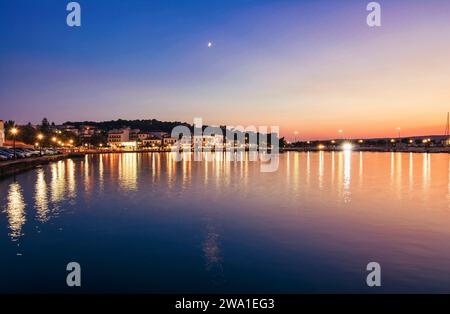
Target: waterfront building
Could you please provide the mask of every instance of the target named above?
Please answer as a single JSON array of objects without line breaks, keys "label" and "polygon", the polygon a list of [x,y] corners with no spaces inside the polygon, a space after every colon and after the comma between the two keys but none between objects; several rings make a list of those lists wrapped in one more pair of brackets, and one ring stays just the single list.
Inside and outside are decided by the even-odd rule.
[{"label": "waterfront building", "polygon": [[145,132],[141,132],[136,136],[138,136],[138,140],[143,141],[150,138],[152,136],[149,133]]},{"label": "waterfront building", "polygon": [[160,131],[151,131],[146,133],[151,137],[162,139],[164,137],[166,137],[170,135],[166,132]]},{"label": "waterfront building", "polygon": [[183,136],[179,141],[181,142],[179,142],[182,148],[191,148],[192,144],[192,137],[190,136],[184,135],[186,136]]},{"label": "waterfront building", "polygon": [[163,137],[162,142],[162,146],[166,147],[167,146],[171,146],[175,144],[177,140],[177,138],[171,137]]},{"label": "waterfront building", "polygon": [[83,125],[82,125],[78,131],[80,137],[85,138],[89,138],[98,133],[99,131],[95,126]]},{"label": "waterfront building", "polygon": [[131,141],[138,141],[139,139],[140,130],[138,129],[132,129],[130,130],[129,139]]},{"label": "waterfront building", "polygon": [[114,148],[117,147],[123,147],[122,143],[130,142],[130,135],[131,129],[129,128],[124,128],[120,129],[115,129],[108,132],[108,145]]},{"label": "waterfront building", "polygon": [[58,127],[60,131],[70,132],[77,136],[81,135],[80,134],[79,129],[72,125],[63,125]]},{"label": "waterfront building", "polygon": [[149,138],[142,140],[142,146],[145,147],[160,147],[162,142],[161,139],[154,137],[150,137],[152,138]]},{"label": "waterfront building", "polygon": [[120,147],[126,150],[136,151],[138,145],[137,141],[130,141],[128,142],[122,142],[120,143]]}]

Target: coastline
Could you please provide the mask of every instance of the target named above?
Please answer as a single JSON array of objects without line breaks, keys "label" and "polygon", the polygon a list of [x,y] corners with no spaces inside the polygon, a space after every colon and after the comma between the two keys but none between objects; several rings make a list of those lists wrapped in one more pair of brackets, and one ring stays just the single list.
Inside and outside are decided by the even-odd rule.
[{"label": "coastline", "polygon": [[[352,151],[361,152],[383,152],[387,153],[391,152],[410,153],[425,153],[436,154],[441,153],[446,154],[444,153],[450,154],[450,146],[448,147],[417,147],[395,148],[371,147],[358,147],[352,148]],[[342,151],[342,148],[322,148],[322,149],[311,147],[307,148],[303,148],[297,147],[299,148],[286,148],[280,149],[280,152],[284,151],[286,152],[290,151],[297,152],[312,152],[327,151],[331,152],[336,151]]]},{"label": "coastline", "polygon": [[61,154],[49,156],[36,157],[32,158],[15,160],[9,161],[5,161],[0,163],[0,179],[18,174],[19,173],[33,169],[38,166],[65,159],[70,158],[75,158],[85,156],[80,154],[73,154],[67,153],[69,154]]}]

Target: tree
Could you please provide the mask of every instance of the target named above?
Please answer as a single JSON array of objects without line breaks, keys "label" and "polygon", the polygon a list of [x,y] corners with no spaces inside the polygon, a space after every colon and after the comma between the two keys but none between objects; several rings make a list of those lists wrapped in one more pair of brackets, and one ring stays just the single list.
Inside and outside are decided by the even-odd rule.
[{"label": "tree", "polygon": [[51,131],[50,123],[49,122],[47,118],[43,118],[41,125],[39,128],[40,130],[44,135],[48,135]]},{"label": "tree", "polygon": [[20,131],[18,134],[17,139],[27,144],[34,145],[36,141],[37,135],[37,131],[31,124],[31,123],[26,124],[28,125],[22,126],[20,127]]},{"label": "tree", "polygon": [[279,143],[279,147],[282,148],[286,147],[287,146],[287,142],[283,136],[281,139],[280,137]]}]

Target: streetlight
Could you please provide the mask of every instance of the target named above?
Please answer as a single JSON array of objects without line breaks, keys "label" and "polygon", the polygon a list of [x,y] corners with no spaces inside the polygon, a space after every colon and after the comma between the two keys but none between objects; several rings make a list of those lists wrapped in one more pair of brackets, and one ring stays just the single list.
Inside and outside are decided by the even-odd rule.
[{"label": "streetlight", "polygon": [[12,133],[13,139],[13,147],[14,155],[14,159],[17,159],[16,150],[16,136],[18,133],[18,129],[15,127],[13,127],[10,131],[11,135]]},{"label": "streetlight", "polygon": [[37,147],[38,145],[40,149],[40,156],[42,156],[42,145],[39,145],[43,139],[44,137],[44,135],[42,134],[38,134],[37,137],[38,141],[37,145],[38,143]]}]

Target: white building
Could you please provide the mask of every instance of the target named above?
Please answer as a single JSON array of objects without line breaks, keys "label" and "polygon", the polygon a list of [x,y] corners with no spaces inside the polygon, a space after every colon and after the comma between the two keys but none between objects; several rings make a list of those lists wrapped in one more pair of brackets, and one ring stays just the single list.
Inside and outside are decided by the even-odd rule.
[{"label": "white building", "polygon": [[79,129],[72,125],[63,125],[58,127],[60,131],[70,132],[77,136],[80,135]]},{"label": "white building", "polygon": [[123,129],[118,129],[109,131],[108,134],[108,145],[112,147],[122,147],[124,142],[125,143],[129,143],[130,141],[130,132],[131,132],[130,128],[121,128]]},{"label": "white building", "polygon": [[5,138],[4,124],[3,120],[0,120],[0,146],[1,148],[4,144],[5,140]]},{"label": "white building", "polygon": [[162,140],[162,146],[166,147],[167,146],[171,146],[175,144],[177,142],[177,138],[171,137],[164,137]]},{"label": "white building", "polygon": [[149,139],[151,137],[150,134],[143,132],[141,132],[137,135],[139,140],[142,141]]},{"label": "white building", "polygon": [[214,134],[210,135],[199,135],[201,136],[195,135],[193,137],[193,146],[196,147],[211,147],[209,148],[215,147],[222,148],[224,144],[224,136],[220,134]]},{"label": "white building", "polygon": [[155,138],[147,138],[149,139],[142,140],[142,146],[147,147],[160,147],[161,145],[161,139]]}]

